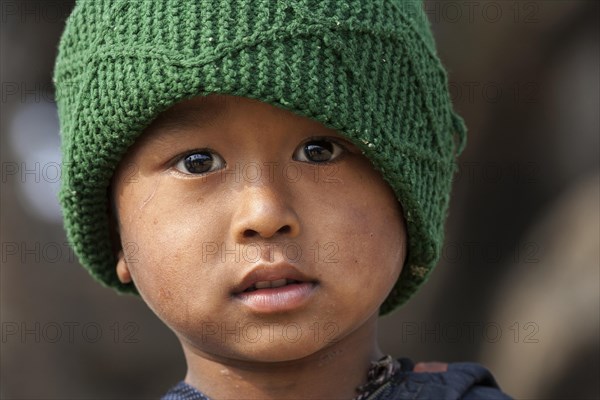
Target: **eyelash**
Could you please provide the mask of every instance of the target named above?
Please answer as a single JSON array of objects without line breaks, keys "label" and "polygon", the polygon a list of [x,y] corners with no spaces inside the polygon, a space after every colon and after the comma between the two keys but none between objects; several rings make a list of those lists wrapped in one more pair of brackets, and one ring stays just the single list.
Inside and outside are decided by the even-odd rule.
[{"label": "eyelash", "polygon": [[[311,137],[304,140],[294,151],[292,155],[292,159],[299,162],[314,164],[327,165],[337,162],[344,154],[348,152],[347,147],[340,143],[340,141],[330,137]],[[202,176],[226,167],[227,163],[219,153],[209,148],[202,148],[188,151],[173,158],[169,163],[169,167],[174,169],[180,173],[189,176]],[[196,173],[184,171],[186,159],[190,156],[203,153],[207,153],[211,155],[211,160],[216,160],[217,164],[216,168],[211,167],[207,171]],[[313,161],[306,159],[305,151],[307,147],[312,142],[324,142],[332,144],[332,159],[321,161]],[[305,158],[305,160],[299,159],[300,158]],[[301,157],[298,157],[299,153]]]},{"label": "eyelash", "polygon": [[[329,137],[324,137],[314,136],[316,137],[311,137],[303,141],[294,152],[293,159],[297,161],[302,162],[313,164],[317,164],[324,165],[332,164],[338,161],[344,154],[348,152],[347,148],[337,140],[333,138]],[[331,160],[321,161],[320,162],[299,160],[295,157],[297,152],[305,150],[307,145],[312,142],[329,142],[338,149],[334,148],[334,152],[337,150],[337,155],[336,153]]]},{"label": "eyelash", "polygon": [[[190,176],[203,176],[211,172],[221,169],[225,168],[227,164],[223,157],[217,152],[209,148],[205,148],[201,149],[197,149],[188,151],[184,153],[173,158],[171,162],[169,163],[169,167],[174,169],[178,172],[185,175]],[[178,168],[180,164],[185,163],[186,159],[193,155],[200,154],[203,153],[209,153],[212,160],[216,160],[218,164],[218,168],[212,168],[207,171],[199,173],[185,172],[182,168]]]}]

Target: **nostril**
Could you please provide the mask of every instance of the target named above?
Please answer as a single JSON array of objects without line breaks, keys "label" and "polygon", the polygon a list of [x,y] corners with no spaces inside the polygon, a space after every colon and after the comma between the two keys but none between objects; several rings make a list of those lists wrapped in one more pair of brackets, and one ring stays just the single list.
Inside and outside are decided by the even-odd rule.
[{"label": "nostril", "polygon": [[[247,229],[243,231],[243,238],[248,239],[248,238],[252,238],[258,236],[266,237],[270,237],[273,235],[269,233],[263,233],[256,230],[251,229]],[[275,232],[278,234],[289,234],[292,230],[292,229],[289,225],[285,225],[280,228]]]},{"label": "nostril", "polygon": [[250,238],[256,236],[258,234],[255,230],[249,229],[248,229],[243,232],[243,237],[246,238]]},{"label": "nostril", "polygon": [[285,234],[287,234],[291,232],[291,227],[288,225],[286,225],[282,227],[278,230],[278,233]]}]

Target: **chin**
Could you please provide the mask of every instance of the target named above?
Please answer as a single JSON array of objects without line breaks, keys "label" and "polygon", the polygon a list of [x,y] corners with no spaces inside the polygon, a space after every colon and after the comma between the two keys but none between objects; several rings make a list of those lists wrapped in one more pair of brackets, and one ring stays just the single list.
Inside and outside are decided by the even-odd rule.
[{"label": "chin", "polygon": [[196,347],[212,354],[219,354],[225,357],[242,361],[259,362],[286,362],[303,359],[318,353],[332,344],[333,334],[333,326],[327,333],[317,329],[315,324],[285,324],[249,323],[245,325],[237,325],[237,328],[221,331],[207,340],[206,336],[202,338],[196,337],[193,341]]},{"label": "chin", "polygon": [[274,342],[272,343],[257,343],[239,350],[234,357],[245,361],[271,363],[286,362],[291,362],[312,356],[319,352],[326,346],[322,344],[318,345],[310,340],[308,343],[301,341],[295,343],[283,342]]}]

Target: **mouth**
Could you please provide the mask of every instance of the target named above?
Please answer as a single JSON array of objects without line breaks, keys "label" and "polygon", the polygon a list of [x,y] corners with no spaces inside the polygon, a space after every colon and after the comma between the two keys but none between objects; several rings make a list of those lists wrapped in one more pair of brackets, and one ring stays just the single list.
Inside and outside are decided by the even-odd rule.
[{"label": "mouth", "polygon": [[318,285],[318,281],[307,276],[288,264],[259,266],[246,275],[240,284],[236,286],[232,292],[233,298],[255,313],[273,313],[291,311],[304,306],[313,296]]},{"label": "mouth", "polygon": [[257,290],[276,288],[284,287],[284,286],[304,283],[304,282],[291,279],[282,278],[277,280],[271,281],[268,280],[256,282],[242,292],[242,293],[246,293],[253,292]]}]

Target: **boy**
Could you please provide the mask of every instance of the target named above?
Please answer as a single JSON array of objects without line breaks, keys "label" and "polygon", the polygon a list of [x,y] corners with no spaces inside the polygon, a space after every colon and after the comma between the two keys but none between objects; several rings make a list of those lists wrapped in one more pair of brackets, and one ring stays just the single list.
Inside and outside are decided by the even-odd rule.
[{"label": "boy", "polygon": [[452,175],[466,136],[462,120],[453,112],[446,87],[446,75],[436,55],[433,39],[419,1],[296,1],[127,1],[81,1],[70,16],[62,39],[55,74],[62,129],[65,172],[61,198],[68,234],[83,265],[100,281],[122,292],[136,292],[180,339],[188,366],[186,377],[163,397],[169,399],[304,399],[505,398],[486,369],[473,364],[418,364],[382,355],[376,340],[377,317],[404,303],[425,280],[439,256]]}]

